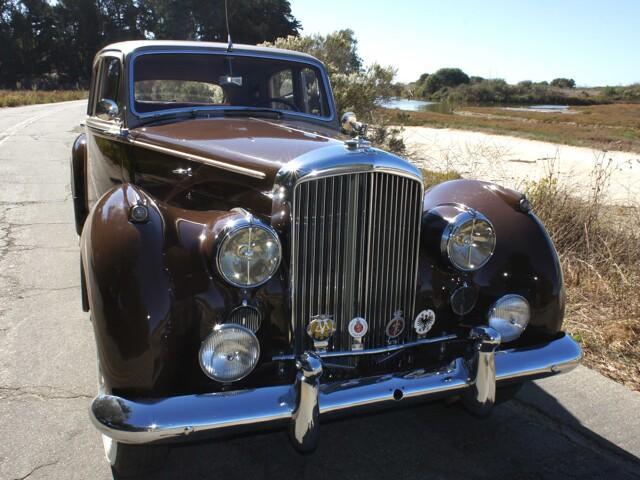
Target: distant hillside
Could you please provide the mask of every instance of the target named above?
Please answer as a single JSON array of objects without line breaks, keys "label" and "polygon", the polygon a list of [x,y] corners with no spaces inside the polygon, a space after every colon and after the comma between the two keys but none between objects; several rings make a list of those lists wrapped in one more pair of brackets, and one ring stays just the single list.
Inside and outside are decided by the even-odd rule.
[{"label": "distant hillside", "polygon": [[573,78],[557,78],[549,82],[534,82],[526,80],[511,85],[502,79],[487,79],[476,76],[470,76],[458,68],[443,68],[432,74],[423,73],[417,81],[404,85],[396,85],[395,91],[398,96],[435,101],[444,101],[460,104],[551,104],[588,105],[619,102],[640,102],[640,82],[629,86],[582,88],[576,87]]}]

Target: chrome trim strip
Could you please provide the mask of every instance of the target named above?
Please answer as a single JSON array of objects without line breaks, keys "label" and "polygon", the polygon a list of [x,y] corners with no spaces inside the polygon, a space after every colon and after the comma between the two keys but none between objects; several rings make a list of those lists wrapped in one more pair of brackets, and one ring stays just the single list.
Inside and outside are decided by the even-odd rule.
[{"label": "chrome trim strip", "polygon": [[[198,432],[217,433],[229,433],[267,426],[285,425],[290,422],[299,403],[299,384],[295,384],[227,392],[171,397],[163,399],[132,400],[111,395],[100,394],[91,402],[90,413],[91,421],[100,432],[122,443],[140,444],[182,437]],[[417,370],[401,373],[321,384],[319,388],[318,403],[320,415],[355,412],[362,407],[391,405],[407,399],[426,400],[464,391],[473,384],[466,360],[459,358],[444,368],[434,371]],[[580,347],[570,336],[565,336],[536,347],[497,351],[495,355],[496,381],[534,379],[569,371],[578,364],[582,356]],[[314,402],[307,402],[312,408]]]},{"label": "chrome trim strip", "polygon": [[169,148],[156,145],[142,141],[133,139],[130,139],[129,142],[134,145],[139,147],[182,158],[187,160],[200,162],[209,165],[229,171],[249,176],[260,179],[266,178],[266,173],[223,162],[209,158]]},{"label": "chrome trim strip", "polygon": [[[331,358],[351,356],[376,355],[378,354],[389,353],[422,345],[437,343],[457,339],[458,335],[453,334],[437,337],[420,339],[415,341],[399,344],[389,345],[384,347],[372,348],[364,350],[333,351],[315,352],[321,358]],[[296,356],[293,354],[285,354],[281,355],[276,355],[272,356],[272,361],[290,361],[295,360]]]},{"label": "chrome trim strip", "polygon": [[411,179],[422,183],[422,178],[414,173],[399,166],[398,168],[386,166],[381,166],[365,164],[349,164],[342,166],[338,166],[321,170],[313,171],[302,178],[299,178],[296,183],[297,186],[302,183],[324,178],[343,175],[363,173],[386,173]]}]

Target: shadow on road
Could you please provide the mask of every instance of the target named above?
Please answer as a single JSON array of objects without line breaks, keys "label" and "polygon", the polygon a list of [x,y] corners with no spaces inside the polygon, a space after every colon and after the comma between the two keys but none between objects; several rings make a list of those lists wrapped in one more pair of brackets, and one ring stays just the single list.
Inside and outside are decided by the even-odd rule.
[{"label": "shadow on road", "polygon": [[517,400],[498,405],[489,419],[474,418],[457,405],[434,404],[359,417],[323,424],[320,448],[312,455],[303,456],[296,453],[289,444],[285,432],[274,432],[234,438],[230,440],[179,446],[171,449],[166,466],[159,472],[139,478],[144,480],[189,479],[395,479],[496,478],[519,479],[575,478],[588,479],[602,478],[619,479],[640,478],[640,461],[609,442],[590,433],[581,431],[582,427],[556,400],[535,384],[531,384],[519,395],[534,396],[547,407],[567,412],[561,424]]}]

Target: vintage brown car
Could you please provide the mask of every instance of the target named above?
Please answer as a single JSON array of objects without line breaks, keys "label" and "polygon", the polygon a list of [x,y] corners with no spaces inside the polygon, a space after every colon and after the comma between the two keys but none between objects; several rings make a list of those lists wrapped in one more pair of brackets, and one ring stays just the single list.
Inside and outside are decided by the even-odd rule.
[{"label": "vintage brown car", "polygon": [[496,400],[506,399],[522,382],[572,369],[582,356],[579,346],[561,330],[564,308],[562,273],[554,246],[523,195],[494,184],[470,180],[448,181],[424,191],[421,171],[410,162],[370,146],[352,113],[338,118],[326,70],[315,57],[291,51],[215,43],[142,41],[118,43],[102,49],[95,58],[85,130],[72,147],[72,181],[77,233],[81,235],[82,305],[91,314],[97,348],[100,390],[90,407],[91,420],[104,437],[107,456],[116,471],[125,474],[160,458],[168,443],[272,426],[288,426],[293,445],[306,453],[318,444],[320,418],[410,402],[457,396],[475,414],[486,415]]}]

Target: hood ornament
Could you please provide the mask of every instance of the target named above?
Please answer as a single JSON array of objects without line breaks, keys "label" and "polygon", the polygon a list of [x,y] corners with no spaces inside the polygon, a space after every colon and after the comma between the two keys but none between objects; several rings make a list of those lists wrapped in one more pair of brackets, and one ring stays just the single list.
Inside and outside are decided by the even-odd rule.
[{"label": "hood ornament", "polygon": [[368,127],[368,125],[357,121],[355,113],[351,112],[345,112],[341,119],[341,131],[353,137],[345,142],[346,145],[349,150],[368,150],[372,144],[366,138]]}]

